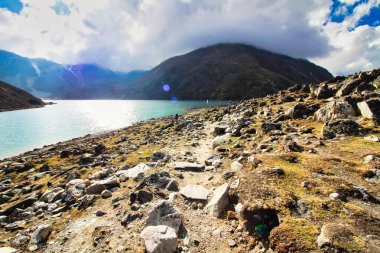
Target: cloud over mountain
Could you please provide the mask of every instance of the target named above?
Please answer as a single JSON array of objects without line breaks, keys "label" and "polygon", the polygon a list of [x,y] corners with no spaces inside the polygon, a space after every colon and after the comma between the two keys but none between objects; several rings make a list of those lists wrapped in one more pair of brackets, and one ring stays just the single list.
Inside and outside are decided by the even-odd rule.
[{"label": "cloud over mountain", "polygon": [[307,1],[301,0],[275,0],[271,1],[261,0],[254,1],[246,0],[209,0],[205,1],[183,0],[168,0],[164,1],[142,0],[125,1],[121,0],[22,0],[22,10],[13,11],[5,6],[0,6],[0,48],[30,57],[42,57],[63,63],[93,62],[115,70],[148,69],[169,57],[187,52],[203,46],[224,42],[240,42],[254,45],[261,48],[301,58],[308,58],[325,67],[336,74],[343,74],[358,70],[380,67],[380,29],[376,21],[370,18],[380,5],[380,0],[357,1],[345,0],[336,1],[316,0]]}]

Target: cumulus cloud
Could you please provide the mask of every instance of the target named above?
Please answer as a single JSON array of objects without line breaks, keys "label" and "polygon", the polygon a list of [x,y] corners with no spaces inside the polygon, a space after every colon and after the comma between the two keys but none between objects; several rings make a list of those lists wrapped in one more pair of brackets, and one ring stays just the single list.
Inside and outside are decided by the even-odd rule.
[{"label": "cumulus cloud", "polygon": [[331,22],[332,1],[318,0],[254,0],[167,0],[163,1],[149,0],[99,0],[95,1],[81,0],[22,0],[24,7],[18,15],[5,9],[0,9],[0,48],[11,51],[30,57],[42,57],[62,63],[76,63],[93,62],[112,69],[126,71],[136,69],[149,69],[167,58],[193,50],[197,48],[222,42],[240,42],[299,58],[305,58],[313,60],[337,74],[347,73],[365,68],[379,67],[379,31],[377,27],[362,26],[355,27],[362,16],[367,14],[380,0],[371,0],[358,6],[348,16],[347,7],[356,4],[351,0],[341,0],[341,13],[347,16],[342,23]]}]

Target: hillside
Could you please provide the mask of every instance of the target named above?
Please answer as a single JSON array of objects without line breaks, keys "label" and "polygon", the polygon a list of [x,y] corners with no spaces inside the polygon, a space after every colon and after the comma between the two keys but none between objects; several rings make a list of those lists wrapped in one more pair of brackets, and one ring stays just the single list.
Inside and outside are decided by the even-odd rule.
[{"label": "hillside", "polygon": [[299,85],[263,98],[251,98],[232,105],[192,110],[180,116],[178,121],[172,116],[148,120],[120,130],[79,138],[38,149],[0,161],[0,250],[27,252],[136,252],[159,253],[192,252],[228,253],[259,252],[267,253],[380,252],[380,69],[337,78],[313,86]]},{"label": "hillside", "polygon": [[0,112],[3,111],[8,111],[13,110],[33,108],[42,107],[44,106],[44,102],[38,98],[37,98],[30,94],[18,88],[12,86],[8,84],[1,81],[0,82]]},{"label": "hillside", "polygon": [[[230,99],[237,100],[252,97],[261,97],[289,87],[295,84],[301,84],[318,83],[332,78],[331,74],[325,69],[305,60],[293,58],[259,49],[251,46],[239,44],[220,44],[214,46],[198,49],[187,54],[170,58],[151,70],[141,78],[136,80],[124,93],[124,98],[155,99],[170,99],[174,97],[181,99],[215,99],[226,100]],[[163,84],[168,84],[171,89],[167,92],[163,90]]]},{"label": "hillside", "polygon": [[119,96],[118,90],[114,89],[112,85],[117,84],[124,88],[130,81],[138,78],[144,74],[144,71],[134,71],[127,73],[111,71],[94,64],[86,64],[64,65],[43,59],[33,59],[20,56],[10,52],[0,50],[0,79],[39,97],[49,98],[72,99],[116,98]]}]

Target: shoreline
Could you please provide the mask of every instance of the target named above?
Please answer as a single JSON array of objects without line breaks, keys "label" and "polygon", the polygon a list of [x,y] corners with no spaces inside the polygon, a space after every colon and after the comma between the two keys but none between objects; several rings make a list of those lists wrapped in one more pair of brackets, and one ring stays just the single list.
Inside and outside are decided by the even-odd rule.
[{"label": "shoreline", "polygon": [[[175,115],[173,114],[174,115],[170,115],[154,118],[138,121],[128,126],[112,130],[106,130],[99,132],[95,133],[91,133],[77,137],[72,138],[67,140],[60,141],[55,143],[43,145],[42,147],[37,147],[31,150],[25,151],[21,153],[13,155],[8,156],[4,158],[0,158],[0,163],[3,162],[14,159],[15,158],[24,156],[29,155],[34,152],[38,152],[44,149],[51,148],[55,146],[67,144],[83,139],[93,137],[101,137],[104,135],[106,135],[119,132],[135,126],[137,124],[143,124],[147,122],[148,121],[159,121],[169,117],[170,118],[171,118]],[[227,106],[228,105],[217,105],[219,106],[199,107],[185,109],[183,114],[178,114],[180,115],[184,115],[191,112],[198,110],[201,110],[211,108],[215,108]],[[37,109],[42,108],[44,107],[40,107],[36,108],[28,108],[24,110],[33,109]]]}]

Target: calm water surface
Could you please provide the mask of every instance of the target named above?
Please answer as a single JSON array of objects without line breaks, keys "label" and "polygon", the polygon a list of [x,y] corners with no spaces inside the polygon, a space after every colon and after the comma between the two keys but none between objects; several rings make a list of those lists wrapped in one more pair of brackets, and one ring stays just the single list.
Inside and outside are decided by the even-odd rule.
[{"label": "calm water surface", "polygon": [[211,101],[207,104],[206,101],[179,101],[173,102],[169,101],[123,100],[54,100],[55,105],[49,105],[43,108],[23,110],[7,112],[0,112],[0,159],[25,152],[36,148],[92,133],[97,133],[112,130],[129,126],[136,122],[150,118],[183,113],[186,109],[203,106],[210,106],[219,105],[223,103],[219,101]]}]

